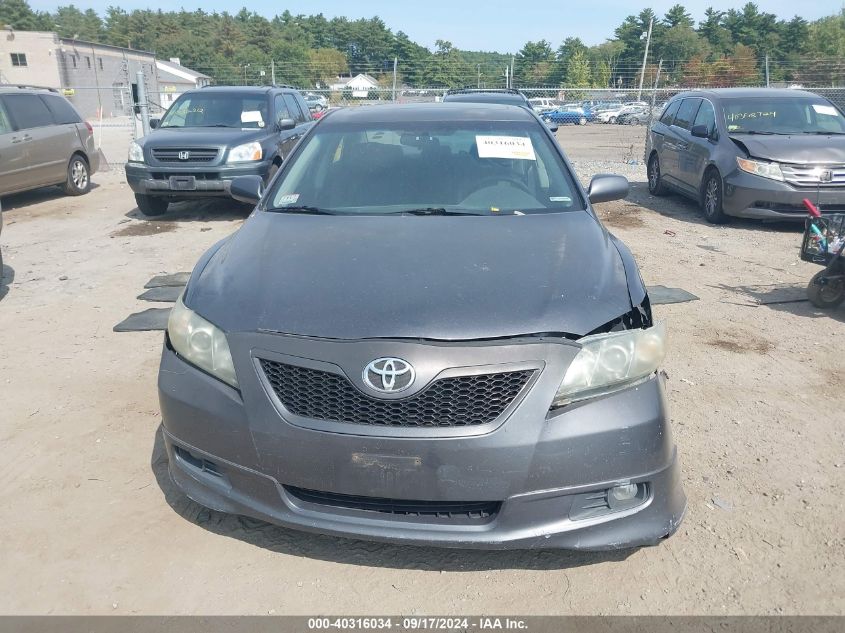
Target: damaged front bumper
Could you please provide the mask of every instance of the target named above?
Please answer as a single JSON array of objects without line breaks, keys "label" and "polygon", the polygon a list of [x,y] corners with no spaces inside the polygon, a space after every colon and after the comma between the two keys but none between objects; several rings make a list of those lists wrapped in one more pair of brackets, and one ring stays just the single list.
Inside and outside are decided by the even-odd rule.
[{"label": "damaged front bumper", "polygon": [[[485,429],[389,429],[320,427],[283,411],[269,396],[253,351],[265,357],[275,355],[261,348],[267,337],[234,335],[231,341],[242,391],[238,392],[184,362],[166,345],[158,378],[165,439],[172,480],[192,499],[212,509],[254,517],[291,528],[351,538],[461,548],[558,548],[584,550],[620,549],[653,544],[677,530],[686,508],[676,450],[670,432],[661,375],[628,389],[549,412],[548,407],[571,351],[561,344],[504,345],[486,355],[506,366],[512,358],[546,358],[517,404],[501,421]],[[411,343],[392,343],[403,356],[412,356]],[[628,501],[615,500],[613,489],[630,491]],[[367,358],[382,351],[368,348],[363,353]],[[344,343],[347,349],[368,342]]]}]

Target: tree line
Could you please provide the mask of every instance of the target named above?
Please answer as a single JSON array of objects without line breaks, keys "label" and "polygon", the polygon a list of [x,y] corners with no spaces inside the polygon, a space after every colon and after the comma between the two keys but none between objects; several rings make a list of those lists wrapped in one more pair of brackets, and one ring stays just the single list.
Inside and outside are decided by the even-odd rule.
[{"label": "tree line", "polygon": [[813,83],[842,81],[845,52],[845,11],[811,22],[797,16],[783,21],[749,1],[741,10],[720,11],[710,8],[698,25],[680,3],[661,17],[648,8],[626,18],[605,43],[588,47],[577,37],[567,37],[556,49],[550,41],[527,42],[517,54],[461,50],[444,40],[438,40],[433,50],[414,42],[401,30],[394,32],[378,17],[355,19],[284,13],[269,19],[245,8],[234,14],[226,12],[126,10],[111,6],[102,17],[92,9],[82,10],[73,5],[60,6],[54,12],[34,11],[25,0],[0,0],[0,22],[17,30],[57,31],[60,36],[156,52],[160,58],[179,57],[183,65],[210,75],[217,83],[266,83],[274,73],[277,82],[306,87],[326,87],[337,77],[368,73],[386,87],[393,83],[393,60],[398,59],[398,82],[413,87],[502,86],[511,63],[515,85],[629,88],[638,82],[650,21],[653,25],[644,85],[652,86],[660,63],[661,85],[733,85],[763,83],[766,56],[770,57],[769,80]]}]

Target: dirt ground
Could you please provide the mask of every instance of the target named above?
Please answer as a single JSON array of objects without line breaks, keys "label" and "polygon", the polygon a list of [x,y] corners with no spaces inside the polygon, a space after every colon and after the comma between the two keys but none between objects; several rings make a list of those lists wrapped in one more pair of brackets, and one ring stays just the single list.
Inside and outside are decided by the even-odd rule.
[{"label": "dirt ground", "polygon": [[[162,220],[141,220],[119,170],[93,177],[97,188],[83,198],[62,197],[57,190],[44,190],[3,199],[4,230],[0,238],[6,265],[0,293],[0,533],[4,574],[0,574],[0,612],[25,614],[264,614],[268,613],[535,614],[845,614],[845,432],[845,308],[822,314],[805,301],[759,305],[787,294],[795,299],[818,268],[798,260],[799,228],[741,222],[720,228],[703,223],[694,205],[677,197],[651,198],[643,182],[635,183],[628,200],[599,206],[607,225],[633,249],[647,283],[681,287],[701,297],[699,301],[655,308],[671,332],[668,393],[690,509],[678,533],[656,547],[611,554],[552,552],[472,552],[393,546],[309,535],[205,510],[183,499],[168,481],[157,436],[160,419],[155,385],[162,333],[112,333],[112,327],[130,313],[155,305],[135,299],[152,275],[191,269],[203,250],[238,227],[248,211],[231,203],[182,204]],[[560,140],[576,161],[627,160],[608,127],[561,128]],[[642,129],[624,132],[636,140]],[[641,160],[639,145],[629,155]]]}]

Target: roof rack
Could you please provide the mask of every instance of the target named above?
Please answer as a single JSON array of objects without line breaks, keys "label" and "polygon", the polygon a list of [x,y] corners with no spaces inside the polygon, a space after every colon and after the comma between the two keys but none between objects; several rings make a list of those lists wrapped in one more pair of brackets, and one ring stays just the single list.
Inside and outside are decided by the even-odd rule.
[{"label": "roof rack", "polygon": [[0,84],[0,88],[11,88],[24,89],[41,90],[45,90],[56,93],[60,91],[57,89],[52,87],[22,84]]}]

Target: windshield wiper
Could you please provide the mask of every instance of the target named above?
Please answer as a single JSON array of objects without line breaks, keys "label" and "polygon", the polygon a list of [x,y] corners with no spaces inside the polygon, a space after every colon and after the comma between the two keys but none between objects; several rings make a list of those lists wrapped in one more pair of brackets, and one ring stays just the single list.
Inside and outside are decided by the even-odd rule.
[{"label": "windshield wiper", "polygon": [[391,212],[386,213],[385,215],[406,215],[429,216],[470,216],[485,215],[483,214],[470,212],[450,210],[440,207],[427,207],[425,208],[417,208]]},{"label": "windshield wiper", "polygon": [[802,134],[826,135],[845,135],[845,132],[833,131],[803,131]]},{"label": "windshield wiper", "polygon": [[287,206],[285,207],[276,207],[268,209],[268,211],[282,213],[308,214],[309,215],[337,215],[332,211],[312,206]]}]

